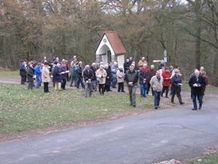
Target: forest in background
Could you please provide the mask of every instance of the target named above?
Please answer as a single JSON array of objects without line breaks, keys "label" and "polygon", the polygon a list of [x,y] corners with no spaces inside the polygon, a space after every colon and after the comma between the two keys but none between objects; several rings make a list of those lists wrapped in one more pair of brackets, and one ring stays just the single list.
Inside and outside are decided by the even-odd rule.
[{"label": "forest in background", "polygon": [[146,57],[151,65],[152,59],[159,59],[163,58],[163,53],[166,48],[168,56],[168,63],[171,65],[177,65],[181,67],[183,74],[189,75],[194,68],[199,68],[201,65],[205,67],[211,83],[218,86],[218,1],[214,0],[0,0],[0,67],[12,69],[16,69],[20,60],[43,59],[43,56],[52,57],[57,56],[68,59],[74,55],[78,55],[80,59],[87,63],[95,60],[95,52],[102,32],[112,30],[117,31],[128,52],[127,56],[133,56],[136,61],[142,56]]}]

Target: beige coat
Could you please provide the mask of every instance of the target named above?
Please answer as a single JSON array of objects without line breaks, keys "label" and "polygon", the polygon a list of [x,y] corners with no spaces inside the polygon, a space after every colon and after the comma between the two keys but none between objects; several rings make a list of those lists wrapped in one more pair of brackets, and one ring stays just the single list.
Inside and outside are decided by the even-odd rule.
[{"label": "beige coat", "polygon": [[47,66],[43,66],[42,71],[42,82],[50,82],[51,81],[50,74],[49,70]]},{"label": "beige coat", "polygon": [[161,92],[163,88],[163,78],[164,77],[160,76],[160,80],[159,82],[156,75],[152,77],[150,81],[151,86],[154,91],[156,91]]},{"label": "beige coat", "polygon": [[121,83],[124,82],[124,79],[125,75],[123,71],[122,73],[119,69],[117,72],[117,83]]},{"label": "beige coat", "polygon": [[107,73],[105,69],[101,69],[99,68],[96,72],[96,76],[99,82],[99,84],[105,84],[106,82]]}]

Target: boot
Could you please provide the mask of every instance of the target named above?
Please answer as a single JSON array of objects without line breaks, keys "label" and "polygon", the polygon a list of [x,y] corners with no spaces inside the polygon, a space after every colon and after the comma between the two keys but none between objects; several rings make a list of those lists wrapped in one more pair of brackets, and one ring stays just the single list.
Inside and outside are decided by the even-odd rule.
[{"label": "boot", "polygon": [[179,102],[182,106],[184,103],[182,100],[181,96],[178,96]]}]

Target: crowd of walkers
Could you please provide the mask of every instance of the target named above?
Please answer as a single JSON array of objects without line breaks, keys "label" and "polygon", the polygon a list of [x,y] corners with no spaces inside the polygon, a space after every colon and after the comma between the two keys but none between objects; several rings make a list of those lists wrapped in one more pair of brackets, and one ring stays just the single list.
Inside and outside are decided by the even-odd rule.
[{"label": "crowd of walkers", "polygon": [[[125,92],[125,88],[128,88],[130,105],[136,108],[136,91],[139,84],[140,91],[140,95],[143,99],[150,93],[154,98],[154,108],[157,109],[160,107],[160,103],[161,97],[170,98],[170,102],[174,104],[175,95],[177,97],[180,104],[184,104],[181,94],[182,80],[182,75],[179,68],[171,66],[167,67],[164,63],[160,63],[156,69],[154,65],[149,65],[143,56],[137,64],[132,57],[127,58],[123,66],[119,67],[116,61],[107,64],[99,63],[93,63],[90,65],[83,66],[83,62],[78,60],[75,55],[70,62],[64,59],[60,61],[58,57],[49,62],[45,56],[42,62],[31,61],[28,62],[24,61],[21,62],[20,67],[21,84],[24,85],[27,81],[28,85],[28,89],[39,88],[43,83],[44,92],[49,93],[49,84],[51,81],[55,90],[65,90],[66,88],[67,81],[70,81],[70,87],[83,88],[86,97],[90,97],[94,91],[98,90],[100,95],[104,95],[105,92],[112,91],[112,88],[117,88],[117,92]],[[191,89],[191,96],[193,104],[193,110],[201,109],[202,107],[204,94],[208,80],[206,73],[202,66],[199,70],[195,68],[189,79],[189,85]],[[124,85],[125,81],[127,85]]]}]

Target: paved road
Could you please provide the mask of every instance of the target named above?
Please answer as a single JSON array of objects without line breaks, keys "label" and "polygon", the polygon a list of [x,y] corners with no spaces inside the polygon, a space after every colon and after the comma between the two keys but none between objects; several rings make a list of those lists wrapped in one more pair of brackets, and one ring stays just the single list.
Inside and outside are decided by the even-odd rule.
[{"label": "paved road", "polygon": [[154,111],[137,116],[133,116],[119,120],[107,122],[76,129],[66,129],[52,134],[14,141],[0,144],[0,163],[3,164],[93,164],[149,164],[156,161],[160,161],[174,158],[175,159],[181,160],[197,156],[206,151],[206,149],[218,149],[218,108],[217,103],[218,95],[206,102],[203,110],[199,111],[190,111],[191,105],[181,106],[176,109],[173,109]]}]

